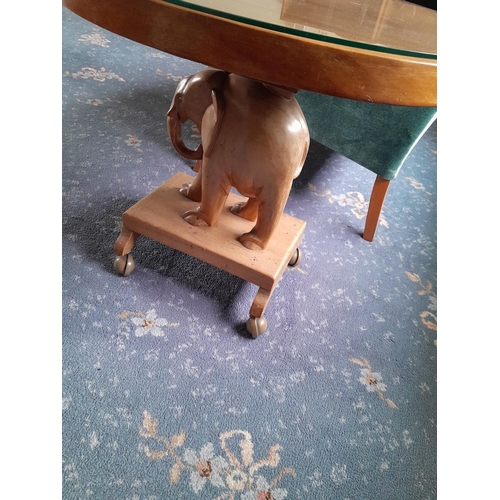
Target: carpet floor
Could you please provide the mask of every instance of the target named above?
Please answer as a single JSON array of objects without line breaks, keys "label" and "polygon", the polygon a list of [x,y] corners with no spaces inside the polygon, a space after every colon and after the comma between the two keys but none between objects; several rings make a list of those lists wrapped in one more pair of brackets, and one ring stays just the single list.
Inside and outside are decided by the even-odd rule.
[{"label": "carpet floor", "polygon": [[[177,172],[189,173],[192,164],[175,153],[165,129],[165,116],[178,82],[202,66],[123,39],[87,22],[63,9],[63,102],[62,357],[62,471],[64,499],[249,499],[428,500],[436,498],[436,358],[437,354],[436,177],[437,123],[426,132],[389,188],[376,237],[372,244],[361,239],[374,173],[313,141],[302,174],[295,180],[285,212],[307,222],[302,248],[304,256],[300,266],[286,270],[266,310],[269,330],[253,340],[244,328],[257,286],[142,236],[133,251],[137,269],[124,278],[113,270],[113,245],[121,230],[122,213]],[[194,142],[198,131],[187,130]]]}]

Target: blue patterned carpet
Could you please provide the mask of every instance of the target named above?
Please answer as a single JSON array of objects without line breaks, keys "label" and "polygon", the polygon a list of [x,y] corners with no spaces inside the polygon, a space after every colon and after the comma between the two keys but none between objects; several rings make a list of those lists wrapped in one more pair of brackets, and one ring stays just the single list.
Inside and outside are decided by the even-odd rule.
[{"label": "blue patterned carpet", "polygon": [[64,499],[249,499],[427,500],[436,498],[436,123],[427,131],[390,187],[375,240],[371,244],[361,238],[374,174],[313,141],[303,172],[294,184],[285,212],[307,221],[301,265],[286,271],[267,308],[268,331],[253,341],[244,326],[257,287],[145,238],[139,239],[133,252],[137,269],[125,279],[114,272],[112,248],[121,228],[121,213],[177,172],[189,172],[191,165],[175,152],[165,131],[165,116],[178,81],[202,67],[123,39],[84,21],[63,8],[63,244],[63,341],[62,486]]}]

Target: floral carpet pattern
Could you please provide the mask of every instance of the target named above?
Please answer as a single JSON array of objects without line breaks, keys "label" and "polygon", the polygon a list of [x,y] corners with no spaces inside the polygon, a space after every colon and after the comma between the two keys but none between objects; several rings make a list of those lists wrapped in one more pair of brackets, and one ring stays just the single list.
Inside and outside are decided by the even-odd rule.
[{"label": "floral carpet pattern", "polygon": [[[287,490],[276,487],[284,475],[289,474],[296,476],[295,470],[288,468],[282,468],[272,480],[268,481],[265,476],[256,472],[264,468],[276,468],[279,464],[280,459],[279,452],[282,446],[274,445],[269,448],[267,457],[254,462],[254,446],[249,432],[239,430],[220,433],[220,447],[226,456],[214,455],[214,445],[210,442],[203,445],[199,452],[186,447],[180,456],[175,448],[180,448],[186,443],[186,436],[184,430],[168,439],[157,435],[158,423],[145,411],[143,425],[140,434],[145,438],[151,438],[163,446],[164,450],[151,451],[148,446],[144,447],[145,455],[154,460],[162,459],[169,454],[174,463],[169,473],[169,479],[170,485],[177,484],[184,469],[189,472],[189,482],[194,492],[199,493],[207,481],[222,491],[227,490],[217,498],[234,499],[236,494],[241,493],[239,498],[248,500],[255,499],[261,500],[273,498],[279,500],[287,497]],[[237,450],[234,454],[229,447],[230,441],[238,442]]]},{"label": "floral carpet pattern", "polygon": [[[62,488],[64,500],[93,498],[106,500],[223,499],[431,500],[436,498],[436,360],[437,354],[436,177],[437,125],[432,125],[410,155],[397,178],[391,184],[373,243],[361,239],[374,173],[313,141],[302,174],[295,180],[285,212],[307,222],[302,248],[304,256],[299,266],[286,270],[267,308],[268,332],[253,340],[244,328],[257,287],[216,268],[141,236],[133,251],[137,269],[124,278],[113,270],[113,244],[120,233],[122,213],[177,172],[189,172],[192,164],[177,155],[167,136],[164,119],[178,82],[202,66],[140,45],[103,30],[63,9],[62,112],[63,134],[62,250],[63,268]],[[186,144],[199,138],[197,130],[186,130]]]}]

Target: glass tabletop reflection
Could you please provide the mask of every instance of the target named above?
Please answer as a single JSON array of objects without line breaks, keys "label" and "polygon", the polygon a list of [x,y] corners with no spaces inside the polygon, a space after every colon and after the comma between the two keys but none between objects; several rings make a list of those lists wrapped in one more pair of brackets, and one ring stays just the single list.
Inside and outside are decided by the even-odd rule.
[{"label": "glass tabletop reflection", "polygon": [[[163,0],[170,3],[229,19],[264,28],[331,43],[395,54],[437,59],[437,10],[404,0]],[[414,0],[424,4],[432,0]]]}]

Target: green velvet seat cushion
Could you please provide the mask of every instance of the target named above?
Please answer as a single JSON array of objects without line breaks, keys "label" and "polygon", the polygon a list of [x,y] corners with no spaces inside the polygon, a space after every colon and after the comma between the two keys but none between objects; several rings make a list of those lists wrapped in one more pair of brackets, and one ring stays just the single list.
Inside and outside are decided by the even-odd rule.
[{"label": "green velvet seat cushion", "polygon": [[436,118],[437,107],[409,107],[377,104],[333,97],[305,91],[299,91],[296,96],[307,121],[311,138],[361,165],[388,180],[395,179],[405,159],[423,134]]}]

